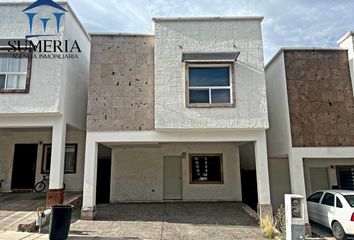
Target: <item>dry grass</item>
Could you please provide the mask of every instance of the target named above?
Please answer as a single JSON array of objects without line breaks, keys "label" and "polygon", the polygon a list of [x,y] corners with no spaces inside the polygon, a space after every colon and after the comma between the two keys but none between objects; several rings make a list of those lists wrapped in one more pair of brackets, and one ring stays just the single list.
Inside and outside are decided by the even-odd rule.
[{"label": "dry grass", "polygon": [[271,217],[267,216],[265,218],[261,219],[261,229],[262,227],[264,237],[270,239],[275,239],[273,238],[277,235],[277,231],[274,225],[273,219]]}]

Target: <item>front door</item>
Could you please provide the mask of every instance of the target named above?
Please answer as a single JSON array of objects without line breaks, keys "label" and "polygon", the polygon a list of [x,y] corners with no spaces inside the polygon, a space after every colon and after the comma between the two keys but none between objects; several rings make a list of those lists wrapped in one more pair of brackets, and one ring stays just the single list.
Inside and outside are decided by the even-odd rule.
[{"label": "front door", "polygon": [[181,165],[181,157],[177,156],[172,156],[174,157],[164,157],[164,199],[167,200],[178,200],[182,199],[182,186]]},{"label": "front door", "polygon": [[15,146],[14,155],[12,175],[11,190],[20,190],[33,189],[35,182],[36,163],[37,159],[37,155],[38,145],[36,144],[16,144]]}]

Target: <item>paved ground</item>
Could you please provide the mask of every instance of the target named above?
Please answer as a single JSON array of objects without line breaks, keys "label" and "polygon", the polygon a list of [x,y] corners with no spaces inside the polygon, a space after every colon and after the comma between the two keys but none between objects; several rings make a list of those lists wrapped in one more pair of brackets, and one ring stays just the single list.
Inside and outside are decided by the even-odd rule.
[{"label": "paved ground", "polygon": [[155,240],[159,239],[167,240],[174,239],[193,240],[206,239],[211,240],[258,239],[263,239],[260,229],[256,220],[246,213],[241,204],[235,203],[158,203],[156,204],[117,204],[103,205],[98,207],[98,212],[97,221],[90,221],[74,220],[71,229],[71,234],[76,234],[69,239],[87,239],[84,237],[101,237],[98,239],[111,240],[109,239],[139,240],[143,239],[150,240]]},{"label": "paved ground", "polygon": [[[0,193],[0,230],[16,230],[19,223],[28,218],[33,216],[35,212],[38,207],[44,207],[46,200],[46,193]],[[65,194],[65,199],[69,199],[78,194],[77,192],[70,192]]]},{"label": "paved ground", "polygon": [[[85,240],[97,239],[106,240],[175,240],[197,240],[201,239],[214,240],[222,240],[251,239],[256,240],[263,239],[257,221],[244,210],[244,205],[236,203],[158,203],[154,204],[118,204],[102,205],[98,206],[98,215],[96,221],[85,221],[79,220],[80,211],[76,210],[73,215],[73,219],[69,239],[78,240],[82,239]],[[5,231],[0,231],[0,239],[3,240],[38,239],[36,240],[48,239],[48,228],[45,227],[43,235],[37,234],[24,233]]]}]

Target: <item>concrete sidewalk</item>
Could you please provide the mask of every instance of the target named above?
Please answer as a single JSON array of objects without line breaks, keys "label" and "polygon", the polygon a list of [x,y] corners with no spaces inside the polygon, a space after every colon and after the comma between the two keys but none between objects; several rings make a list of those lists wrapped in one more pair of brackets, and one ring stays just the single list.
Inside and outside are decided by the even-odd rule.
[{"label": "concrete sidewalk", "polygon": [[[28,219],[36,220],[36,209],[39,207],[44,207],[46,202],[46,193],[37,193],[31,192],[29,193],[0,193],[0,230],[12,231],[16,231],[19,224],[24,222]],[[65,192],[65,199],[69,200],[81,194],[80,192]]]}]

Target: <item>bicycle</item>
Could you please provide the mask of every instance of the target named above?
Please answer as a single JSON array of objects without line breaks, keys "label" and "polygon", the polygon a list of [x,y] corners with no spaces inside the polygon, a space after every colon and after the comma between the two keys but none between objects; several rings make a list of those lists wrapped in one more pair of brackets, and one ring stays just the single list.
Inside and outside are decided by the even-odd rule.
[{"label": "bicycle", "polygon": [[[43,175],[43,177],[41,181],[37,182],[34,186],[34,188],[33,188],[35,192],[43,192],[47,185],[49,186],[49,175]],[[63,183],[63,188],[65,191],[65,183]]]}]

